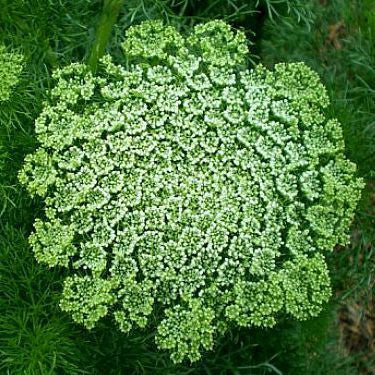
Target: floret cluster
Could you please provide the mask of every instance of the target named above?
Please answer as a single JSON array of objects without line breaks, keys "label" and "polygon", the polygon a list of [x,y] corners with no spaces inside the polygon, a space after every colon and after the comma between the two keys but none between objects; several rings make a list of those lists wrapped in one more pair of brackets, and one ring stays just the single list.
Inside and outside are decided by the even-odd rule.
[{"label": "floret cluster", "polygon": [[0,102],[4,101],[9,99],[11,90],[19,81],[19,76],[22,70],[22,65],[23,57],[20,53],[14,52],[9,52],[5,46],[0,45]]},{"label": "floret cluster", "polygon": [[339,122],[325,119],[324,110],[329,104],[328,96],[316,73],[303,63],[277,64],[272,72],[260,65],[250,71],[247,67],[248,51],[244,34],[219,21],[198,25],[186,36],[156,20],[129,28],[123,46],[126,63],[116,64],[110,56],[104,57],[95,75],[84,64],[73,64],[55,72],[56,85],[35,125],[40,147],[26,159],[19,178],[31,194],[44,197],[45,215],[35,221],[35,230],[30,239],[37,260],[51,266],[70,267],[73,276],[66,278],[60,308],[70,313],[75,321],[91,329],[104,315],[112,316],[122,331],[146,327],[155,308],[162,312],[157,328],[156,343],[160,348],[170,350],[173,361],[198,360],[204,350],[212,349],[216,337],[234,326],[273,327],[283,316],[303,320],[318,314],[332,292],[324,253],[348,241],[348,231],[363,183],[356,175],[356,166],[345,158],[343,137]]}]

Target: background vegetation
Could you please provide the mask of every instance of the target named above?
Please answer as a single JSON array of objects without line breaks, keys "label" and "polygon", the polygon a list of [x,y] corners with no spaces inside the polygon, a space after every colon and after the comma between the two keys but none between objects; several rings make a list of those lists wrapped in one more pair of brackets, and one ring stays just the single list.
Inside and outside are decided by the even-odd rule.
[{"label": "background vegetation", "polygon": [[[9,374],[294,374],[375,374],[375,349],[374,345],[375,317],[374,298],[375,238],[375,8],[373,0],[127,0],[0,0],[0,43],[25,54],[25,63],[20,82],[9,101],[0,103],[0,373]],[[149,18],[161,18],[183,29],[210,18],[223,18],[235,26],[246,30],[251,46],[253,64],[259,62],[271,66],[278,61],[304,61],[319,72],[330,93],[332,105],[327,115],[338,117],[344,128],[348,157],[357,163],[360,173],[368,183],[352,229],[352,244],[346,248],[336,247],[330,258],[331,276],[334,282],[335,296],[320,317],[305,323],[286,322],[271,330],[238,330],[220,341],[215,351],[193,366],[173,366],[166,353],[157,352],[149,332],[136,331],[126,336],[111,328],[110,322],[103,321],[99,327],[89,332],[74,324],[58,307],[63,271],[48,269],[36,263],[27,243],[33,220],[41,208],[40,202],[31,200],[18,184],[16,177],[25,155],[34,149],[33,121],[37,117],[50,84],[49,76],[52,70],[69,62],[93,59],[91,46],[105,43],[97,38],[98,23],[114,24],[107,47],[114,55],[119,55],[118,47],[127,26]],[[120,4],[117,20],[107,19],[104,11],[116,3]]]}]

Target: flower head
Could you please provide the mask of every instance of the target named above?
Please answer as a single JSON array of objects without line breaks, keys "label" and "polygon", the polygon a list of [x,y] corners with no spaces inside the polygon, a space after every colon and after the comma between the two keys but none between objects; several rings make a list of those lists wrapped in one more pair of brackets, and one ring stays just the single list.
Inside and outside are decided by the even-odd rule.
[{"label": "flower head", "polygon": [[216,336],[225,332],[231,325],[273,327],[283,314],[302,320],[318,314],[330,295],[330,281],[323,253],[348,241],[347,231],[364,183],[355,176],[355,165],[345,158],[341,128],[336,120],[325,120],[324,110],[329,104],[328,96],[316,73],[302,63],[278,64],[272,72],[261,66],[249,71],[246,66],[247,50],[244,34],[217,20],[196,27],[190,35],[183,36],[172,27],[153,21],[129,28],[124,46],[127,66],[115,64],[109,55],[102,59],[99,71],[94,76],[84,64],[73,64],[57,71],[54,76],[57,82],[50,99],[35,124],[40,148],[27,158],[19,177],[31,194],[41,195],[45,201],[45,218],[37,220],[30,239],[37,259],[49,265],[69,267],[74,275],[66,280],[61,305],[74,319],[90,328],[104,315],[111,314],[122,331],[147,325],[155,303],[164,307],[156,339],[158,347],[170,350],[174,361],[199,359],[203,350],[212,348]]},{"label": "flower head", "polygon": [[9,99],[11,90],[19,81],[19,76],[22,70],[22,65],[23,57],[21,54],[14,52],[9,52],[4,45],[0,45],[0,102],[4,101]]}]

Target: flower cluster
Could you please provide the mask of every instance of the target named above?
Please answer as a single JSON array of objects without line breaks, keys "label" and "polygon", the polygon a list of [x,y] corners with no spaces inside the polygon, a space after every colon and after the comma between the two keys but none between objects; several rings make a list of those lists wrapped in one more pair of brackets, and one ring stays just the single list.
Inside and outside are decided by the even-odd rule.
[{"label": "flower cluster", "polygon": [[129,28],[123,47],[126,61],[123,65],[115,64],[110,56],[104,57],[95,76],[82,64],[72,64],[54,73],[57,82],[43,111],[35,123],[40,148],[27,157],[19,177],[30,193],[44,198],[46,215],[36,221],[30,240],[37,260],[52,266],[69,267],[74,275],[66,279],[60,308],[71,313],[74,320],[91,328],[102,316],[111,315],[122,331],[127,332],[134,327],[146,327],[155,306],[163,312],[157,327],[156,343],[161,348],[170,350],[174,361],[198,360],[202,352],[213,347],[215,338],[233,326],[273,327],[281,317],[289,316],[301,320],[317,315],[330,295],[330,281],[323,253],[348,241],[348,230],[363,184],[356,176],[356,166],[345,158],[342,132],[338,121],[325,119],[324,110],[329,104],[328,96],[316,73],[302,63],[277,64],[272,72],[261,66],[250,71],[247,67],[247,46],[243,32],[235,32],[224,22],[214,21],[195,27],[189,35],[183,36],[172,27],[153,21]]},{"label": "flower cluster", "polygon": [[23,56],[21,54],[14,52],[8,52],[5,46],[0,45],[0,102],[4,101],[9,99],[11,90],[18,82],[22,67]]}]

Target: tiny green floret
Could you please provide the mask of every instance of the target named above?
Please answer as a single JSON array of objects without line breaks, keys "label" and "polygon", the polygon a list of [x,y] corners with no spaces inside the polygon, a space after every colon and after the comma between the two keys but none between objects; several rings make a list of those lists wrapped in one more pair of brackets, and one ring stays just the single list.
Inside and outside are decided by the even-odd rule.
[{"label": "tiny green floret", "polygon": [[22,70],[22,65],[23,57],[20,53],[14,52],[10,52],[4,45],[0,45],[0,102],[5,101],[9,99],[12,88],[17,84],[19,80],[19,76]]},{"label": "tiny green floret", "polygon": [[[273,327],[282,318],[289,317],[302,320],[318,315],[331,294],[330,278],[324,256],[336,245],[348,243],[348,231],[363,185],[354,164],[345,158],[343,136],[337,120],[324,118],[329,98],[317,74],[303,63],[279,64],[271,71],[260,65],[250,71],[247,67],[248,52],[245,34],[218,20],[198,25],[186,36],[158,21],[149,21],[128,29],[123,47],[127,63],[119,66],[108,55],[102,59],[94,75],[85,64],[72,64],[53,73],[57,83],[35,125],[40,148],[27,157],[19,177],[30,193],[44,198],[46,215],[36,221],[30,240],[37,260],[52,266],[68,267],[73,274],[65,282],[60,308],[70,313],[75,321],[91,329],[104,315],[112,316],[121,331],[147,327],[158,319],[155,339],[159,348],[170,350],[173,361],[198,360],[204,351],[213,349],[216,338],[232,327]],[[156,305],[163,315],[150,319]]]}]

